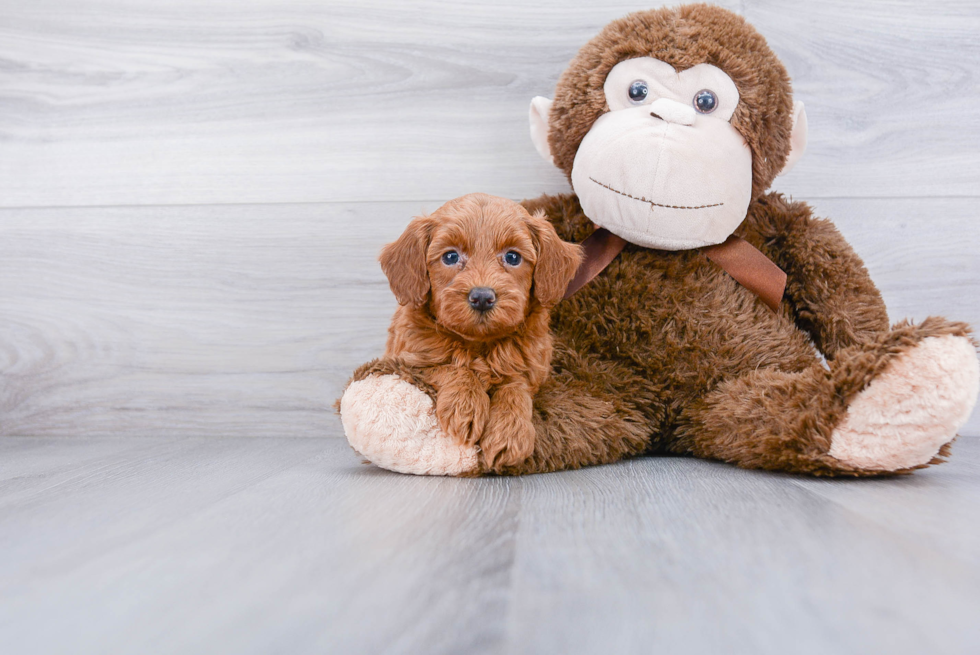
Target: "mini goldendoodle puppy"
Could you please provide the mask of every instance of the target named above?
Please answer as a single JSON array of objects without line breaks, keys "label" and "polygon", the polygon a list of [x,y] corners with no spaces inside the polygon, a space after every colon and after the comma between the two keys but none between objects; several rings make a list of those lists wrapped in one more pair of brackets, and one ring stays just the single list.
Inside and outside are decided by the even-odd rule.
[{"label": "mini goldendoodle puppy", "polygon": [[384,247],[379,260],[400,305],[390,326],[385,357],[418,370],[421,378],[436,392],[436,416],[443,430],[461,443],[478,443],[487,466],[493,471],[518,464],[533,452],[532,398],[551,370],[552,338],[549,329],[549,308],[560,300],[581,261],[580,247],[560,240],[550,222],[530,214],[517,202],[484,194],[470,194],[446,203],[430,215],[415,218],[398,240]]}]

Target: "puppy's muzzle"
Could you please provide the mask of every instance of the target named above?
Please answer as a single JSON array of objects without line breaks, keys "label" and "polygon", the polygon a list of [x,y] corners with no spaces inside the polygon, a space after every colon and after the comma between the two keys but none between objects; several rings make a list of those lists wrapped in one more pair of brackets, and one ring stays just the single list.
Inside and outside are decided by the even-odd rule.
[{"label": "puppy's muzzle", "polygon": [[480,312],[485,312],[491,310],[496,301],[496,296],[493,289],[486,287],[476,287],[470,290],[468,297],[468,302],[473,309]]}]

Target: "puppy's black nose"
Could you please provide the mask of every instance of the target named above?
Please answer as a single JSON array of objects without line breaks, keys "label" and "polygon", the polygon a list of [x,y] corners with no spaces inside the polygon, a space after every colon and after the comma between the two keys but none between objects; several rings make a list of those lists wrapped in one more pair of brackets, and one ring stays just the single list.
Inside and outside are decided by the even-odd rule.
[{"label": "puppy's black nose", "polygon": [[486,287],[477,287],[470,290],[468,297],[469,304],[474,309],[481,312],[485,312],[492,308],[496,300],[495,293],[493,289]]}]

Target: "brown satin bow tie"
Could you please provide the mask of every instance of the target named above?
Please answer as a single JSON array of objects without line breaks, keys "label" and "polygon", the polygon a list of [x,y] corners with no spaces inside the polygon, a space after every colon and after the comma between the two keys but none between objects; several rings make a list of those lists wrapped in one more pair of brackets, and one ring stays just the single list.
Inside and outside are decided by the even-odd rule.
[{"label": "brown satin bow tie", "polygon": [[[777,311],[785,290],[786,274],[762,252],[740,237],[732,235],[722,244],[702,248],[702,252],[743,286],[757,295],[772,311]],[[569,298],[605,269],[625,247],[627,241],[603,228],[598,228],[582,242],[584,257],[582,264],[565,292],[564,299]]]}]

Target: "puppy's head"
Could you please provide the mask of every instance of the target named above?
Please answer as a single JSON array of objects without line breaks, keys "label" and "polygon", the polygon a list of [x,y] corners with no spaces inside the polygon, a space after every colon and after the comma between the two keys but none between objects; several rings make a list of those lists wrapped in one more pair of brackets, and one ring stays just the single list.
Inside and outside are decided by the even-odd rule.
[{"label": "puppy's head", "polygon": [[548,307],[560,301],[581,260],[581,247],[561,241],[550,223],[542,217],[530,215],[519,203],[485,194],[471,194],[448,202],[430,215],[414,219],[399,239],[382,250],[380,262],[399,304],[421,307],[427,304],[438,323],[469,340],[488,340],[507,335],[522,323],[535,304]]}]

